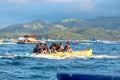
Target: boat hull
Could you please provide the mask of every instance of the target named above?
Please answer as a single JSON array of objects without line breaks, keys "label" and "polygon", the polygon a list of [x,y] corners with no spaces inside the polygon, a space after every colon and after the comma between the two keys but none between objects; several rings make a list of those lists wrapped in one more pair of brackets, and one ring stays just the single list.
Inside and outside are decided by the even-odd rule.
[{"label": "boat hull", "polygon": [[29,56],[32,57],[40,57],[47,58],[45,57],[49,58],[47,57],[53,57],[54,58],[55,57],[56,58],[68,56],[73,57],[79,57],[83,56],[88,57],[92,56],[92,49],[88,49],[88,50],[77,51],[69,52],[60,52],[47,54],[34,54],[34,53]]}]

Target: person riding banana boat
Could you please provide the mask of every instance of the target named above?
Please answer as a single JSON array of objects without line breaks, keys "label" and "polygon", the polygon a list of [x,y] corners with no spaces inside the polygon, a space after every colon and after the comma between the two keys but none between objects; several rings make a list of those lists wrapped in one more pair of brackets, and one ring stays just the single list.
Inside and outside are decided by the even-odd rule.
[{"label": "person riding banana boat", "polygon": [[[54,57],[52,58],[57,57],[60,58],[58,57],[69,56],[78,56],[76,57],[81,56],[85,56],[89,57],[92,56],[92,49],[88,49],[79,51],[72,51],[72,49],[69,42],[66,42],[65,46],[63,48],[62,42],[58,43],[60,44],[52,43],[49,48],[49,50],[47,44],[45,43],[41,43],[37,44],[33,50],[33,55],[30,56],[36,56],[37,57],[42,56],[46,57],[44,56],[49,57]],[[38,54],[40,55],[35,55]]]},{"label": "person riding banana boat", "polygon": [[64,48],[64,51],[68,52],[72,52],[72,48],[70,47],[70,43],[68,42],[66,42],[66,44]]},{"label": "person riding banana boat", "polygon": [[33,53],[39,54],[40,53],[45,53],[43,54],[51,53],[64,52],[64,51],[69,52],[73,51],[72,50],[71,46],[70,48],[70,43],[68,42],[67,41],[65,46],[64,48],[61,41],[59,44],[53,43],[51,44],[49,50],[46,43],[44,43],[44,45],[41,43],[40,42],[38,46],[38,43],[34,49],[33,48]]}]

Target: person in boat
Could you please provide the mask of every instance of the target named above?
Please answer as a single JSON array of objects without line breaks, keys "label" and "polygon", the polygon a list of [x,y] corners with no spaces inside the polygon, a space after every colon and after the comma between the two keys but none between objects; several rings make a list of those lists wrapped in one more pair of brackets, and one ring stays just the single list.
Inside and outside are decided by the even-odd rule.
[{"label": "person in boat", "polygon": [[62,46],[62,42],[61,42],[57,45],[56,50],[58,52],[63,52],[64,51],[64,47]]},{"label": "person in boat", "polygon": [[66,44],[64,48],[64,51],[71,52],[72,52],[72,48],[70,47],[70,43],[68,42],[66,42]]},{"label": "person in boat", "polygon": [[45,54],[49,52],[49,50],[46,43],[44,43],[43,50],[44,55]]},{"label": "person in boat", "polygon": [[33,50],[33,54],[34,53],[38,54],[40,51],[38,43]]},{"label": "person in boat", "polygon": [[52,53],[56,53],[57,51],[56,50],[56,46],[58,46],[54,43],[52,43],[49,49],[49,52]]},{"label": "person in boat", "polygon": [[39,43],[39,53],[43,53],[43,47],[42,43]]}]

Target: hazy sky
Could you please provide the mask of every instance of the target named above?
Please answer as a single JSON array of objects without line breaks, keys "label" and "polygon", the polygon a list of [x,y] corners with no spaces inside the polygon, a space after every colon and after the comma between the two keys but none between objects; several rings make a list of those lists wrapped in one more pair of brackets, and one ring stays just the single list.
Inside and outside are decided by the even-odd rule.
[{"label": "hazy sky", "polygon": [[120,16],[120,0],[0,0],[0,25],[8,25],[22,23],[28,22],[36,20],[51,21],[56,21],[64,19],[72,18],[83,19],[92,18],[102,16]]}]

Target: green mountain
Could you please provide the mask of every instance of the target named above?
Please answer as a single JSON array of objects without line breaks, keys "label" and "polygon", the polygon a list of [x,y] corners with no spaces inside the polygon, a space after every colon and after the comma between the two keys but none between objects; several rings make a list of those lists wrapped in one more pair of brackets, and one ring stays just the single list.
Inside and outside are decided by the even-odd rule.
[{"label": "green mountain", "polygon": [[111,30],[115,30],[120,31],[120,17],[99,17],[97,18],[84,20],[80,20],[74,19],[63,20],[57,23],[58,24],[60,24],[66,27],[70,27],[69,28],[73,27],[77,27],[81,29],[92,28],[101,28]]},{"label": "green mountain", "polygon": [[90,39],[94,38],[102,40],[115,40],[119,38],[120,32],[115,31],[107,30],[100,28],[89,28],[81,30],[76,30],[75,33],[82,34],[83,38],[86,39]]},{"label": "green mountain", "polygon": [[39,20],[31,22],[28,23],[20,24],[11,25],[7,27],[1,28],[0,31],[0,38],[11,38],[11,37],[15,38],[21,36],[23,36],[29,34],[35,34],[39,36],[40,37],[47,34],[47,33],[57,31],[63,31],[67,29],[63,26],[58,24],[56,25],[48,22],[44,22]]},{"label": "green mountain", "polygon": [[68,40],[73,39],[90,39],[94,38],[104,40],[119,40],[120,42],[120,22],[119,24],[120,20],[120,17],[101,17],[97,18],[85,20],[70,19],[64,20],[61,21],[56,23],[52,23],[41,21],[39,20],[27,23],[21,24],[17,24],[6,27],[0,28],[0,38],[18,38],[19,36],[23,36],[27,34],[35,34],[39,36],[39,37],[44,36],[45,38],[56,39],[70,39]]},{"label": "green mountain", "polygon": [[113,42],[113,40],[117,41],[120,40],[120,32],[107,30],[102,29],[98,28],[86,28],[88,29],[79,30],[81,29],[70,31],[57,32],[53,31],[55,32],[50,32],[46,35],[50,37],[48,38],[55,39],[61,39],[68,40],[72,39],[72,40],[76,39],[83,40],[92,40],[90,39],[95,38],[101,40],[112,40]]},{"label": "green mountain", "polygon": [[4,28],[0,30],[0,32],[14,33],[26,33],[24,32],[29,33],[34,33],[32,34],[36,33],[36,35],[39,31],[39,33],[42,32],[44,31],[42,30],[49,30],[53,25],[50,23],[37,20],[38,21],[28,22],[30,23],[18,24],[12,25]]}]

